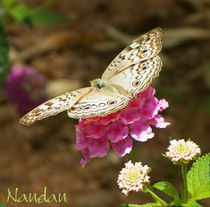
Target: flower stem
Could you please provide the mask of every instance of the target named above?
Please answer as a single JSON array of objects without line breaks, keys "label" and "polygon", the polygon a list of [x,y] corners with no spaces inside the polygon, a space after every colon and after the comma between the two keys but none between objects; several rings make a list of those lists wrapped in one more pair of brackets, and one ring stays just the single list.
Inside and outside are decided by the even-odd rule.
[{"label": "flower stem", "polygon": [[169,205],[157,195],[153,192],[151,186],[147,185],[144,185],[144,191],[149,193],[153,198],[156,202],[160,203],[163,207],[167,207]]},{"label": "flower stem", "polygon": [[130,153],[131,158],[134,163],[137,162],[136,154],[135,153],[134,149],[132,149],[132,151]]},{"label": "flower stem", "polygon": [[182,197],[183,204],[184,203],[186,203],[187,202],[188,194],[187,179],[187,164],[182,163],[181,165],[181,169],[183,178],[184,186]]}]

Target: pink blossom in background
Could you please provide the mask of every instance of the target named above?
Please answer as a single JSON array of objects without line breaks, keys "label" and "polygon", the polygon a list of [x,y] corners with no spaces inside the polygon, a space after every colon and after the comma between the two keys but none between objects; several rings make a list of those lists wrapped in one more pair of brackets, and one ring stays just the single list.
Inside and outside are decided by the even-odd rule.
[{"label": "pink blossom in background", "polygon": [[22,68],[18,66],[14,66],[11,70],[10,74],[7,77],[4,84],[2,91],[3,94],[6,98],[17,106],[18,110],[21,114],[24,114],[28,112],[34,108],[47,100],[47,97],[45,93],[46,84],[44,80],[44,77],[30,67],[26,67]]},{"label": "pink blossom in background", "polygon": [[151,126],[153,125],[157,128],[163,128],[167,127],[170,123],[164,121],[164,118],[158,113],[162,111],[168,107],[168,102],[164,99],[159,100],[154,96],[155,92],[155,89],[149,86],[145,91],[138,94],[136,99],[130,101],[124,109],[108,115],[104,117],[97,117],[84,119],[80,119],[78,125],[76,125],[76,148],[82,151],[83,157],[80,162],[83,165],[87,164],[91,158],[105,156],[109,150],[111,148],[121,157],[128,153],[132,150],[133,140],[144,142],[154,137]]}]

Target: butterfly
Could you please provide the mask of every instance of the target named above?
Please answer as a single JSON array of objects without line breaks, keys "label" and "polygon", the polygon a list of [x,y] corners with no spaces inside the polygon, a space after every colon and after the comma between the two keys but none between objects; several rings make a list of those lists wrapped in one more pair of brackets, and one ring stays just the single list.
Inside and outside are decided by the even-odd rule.
[{"label": "butterfly", "polygon": [[137,96],[138,93],[144,91],[159,74],[162,67],[162,63],[158,53],[162,50],[161,37],[164,33],[160,28],[155,28],[136,39],[128,46],[118,54],[105,70],[101,78],[90,81],[91,86],[83,88],[70,92],[66,92],[66,93],[49,100],[34,109],[22,117],[19,121],[21,123],[28,126],[32,125],[35,121],[43,119],[57,114],[63,111],[67,110],[68,116],[76,119],[100,116],[102,117],[115,112],[126,107],[129,101]]}]

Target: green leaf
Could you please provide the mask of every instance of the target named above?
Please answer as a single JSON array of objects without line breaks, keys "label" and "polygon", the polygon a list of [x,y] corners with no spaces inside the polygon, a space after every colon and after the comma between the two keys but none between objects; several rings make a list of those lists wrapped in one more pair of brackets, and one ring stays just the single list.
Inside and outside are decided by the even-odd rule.
[{"label": "green leaf", "polygon": [[186,204],[182,204],[182,206],[187,207],[201,207],[203,206],[197,203],[197,202],[193,200],[189,200]]},{"label": "green leaf", "polygon": [[49,5],[51,1],[47,1],[48,3],[40,5],[39,7],[33,8],[30,7],[23,3],[17,4],[8,10],[8,12],[13,18],[17,23],[26,23],[32,26],[48,24],[60,23],[61,22],[67,21],[67,18],[65,18],[47,11],[44,8]]},{"label": "green leaf", "polygon": [[3,83],[6,76],[7,68],[8,70],[9,58],[9,54],[8,56],[9,50],[9,45],[6,34],[3,27],[0,22],[0,87],[1,87]]},{"label": "green leaf", "polygon": [[165,193],[169,196],[177,200],[181,200],[179,199],[179,195],[176,189],[171,183],[167,182],[159,182],[157,183],[156,183],[152,186],[155,188],[159,190],[164,192]]},{"label": "green leaf", "polygon": [[10,7],[14,5],[17,1],[18,0],[1,0],[1,2],[4,6],[5,7]]},{"label": "green leaf", "polygon": [[67,19],[67,18],[62,17],[58,15],[54,14],[43,9],[39,10],[33,11],[30,13],[30,17],[29,17],[32,24],[32,25],[36,25],[51,24],[60,23],[68,20]]},{"label": "green leaf", "polygon": [[201,157],[194,163],[193,164],[187,175],[188,190],[191,195],[193,200],[198,200],[210,197],[210,157],[210,153],[203,156]]},{"label": "green leaf", "polygon": [[0,207],[7,207],[3,204],[5,203],[2,203],[0,200]]},{"label": "green leaf", "polygon": [[23,4],[18,4],[10,9],[9,8],[8,12],[13,18],[16,22],[20,23],[24,23],[26,22],[29,17],[30,19],[30,12],[31,12],[29,7],[25,4],[21,3]]},{"label": "green leaf", "polygon": [[146,204],[141,205],[135,204],[125,204],[121,206],[123,207],[161,207],[161,205],[156,203],[148,203]]}]

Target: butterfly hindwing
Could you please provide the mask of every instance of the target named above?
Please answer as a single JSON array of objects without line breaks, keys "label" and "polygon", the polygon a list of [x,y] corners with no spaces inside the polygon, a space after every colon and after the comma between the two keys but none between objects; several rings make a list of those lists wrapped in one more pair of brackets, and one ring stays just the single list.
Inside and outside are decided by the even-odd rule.
[{"label": "butterfly hindwing", "polygon": [[136,97],[136,95],[142,91],[144,91],[151,83],[154,78],[158,77],[160,71],[162,67],[162,63],[160,57],[156,56],[152,58],[130,66],[122,71],[118,73],[108,80],[107,83],[116,87],[117,88],[121,88],[126,91],[126,93],[130,95],[132,97]]},{"label": "butterfly hindwing", "polygon": [[83,118],[102,116],[102,117],[115,112],[123,108],[128,104],[129,98],[123,95],[119,94],[119,93],[115,88],[108,86],[106,86],[101,89],[95,88],[86,96],[77,103],[67,110],[68,116],[76,119]]}]

